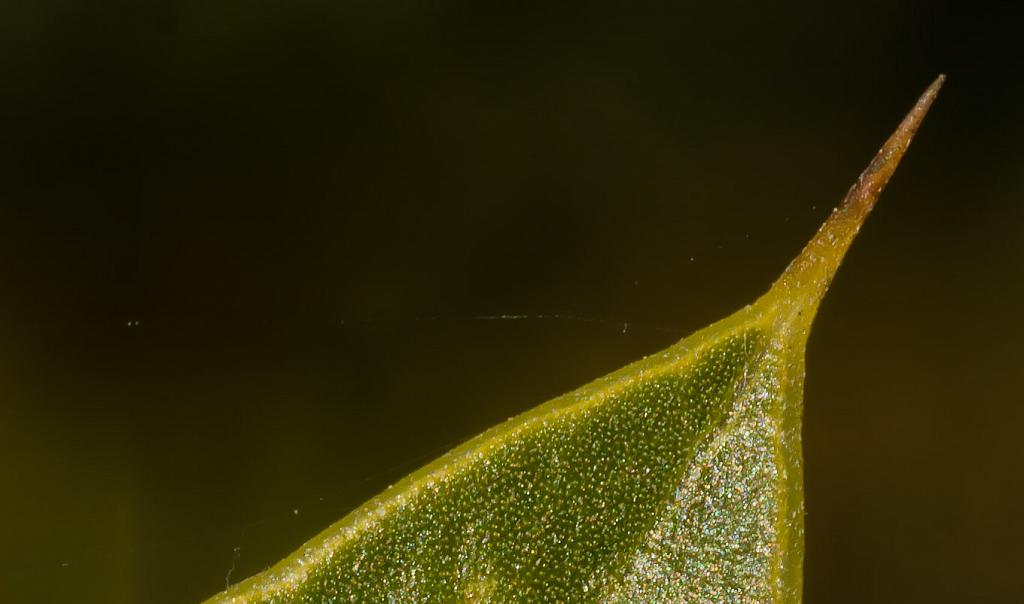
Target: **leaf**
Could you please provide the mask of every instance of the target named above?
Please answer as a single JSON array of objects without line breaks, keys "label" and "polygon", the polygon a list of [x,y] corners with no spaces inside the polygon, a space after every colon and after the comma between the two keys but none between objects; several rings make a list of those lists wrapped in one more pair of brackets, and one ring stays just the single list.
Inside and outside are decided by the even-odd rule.
[{"label": "leaf", "polygon": [[943,81],[942,75],[927,90],[807,246],[763,298],[666,349],[501,424],[434,461],[354,511],[275,566],[209,600],[216,603],[355,602],[801,602],[804,518],[801,429],[805,342],[817,307],[846,251],[901,158]]}]

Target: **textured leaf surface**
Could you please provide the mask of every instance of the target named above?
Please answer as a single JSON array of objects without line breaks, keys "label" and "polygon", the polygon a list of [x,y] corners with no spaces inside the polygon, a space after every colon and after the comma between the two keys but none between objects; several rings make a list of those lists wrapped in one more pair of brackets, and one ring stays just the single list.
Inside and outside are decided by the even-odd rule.
[{"label": "textured leaf surface", "polygon": [[815,237],[765,296],[754,304],[666,349],[495,427],[416,472],[336,523],[281,563],[209,600],[217,603],[430,602],[800,602],[802,585],[803,519],[801,425],[805,343],[812,318],[848,246],[888,180],[941,85],[941,76],[925,93]]}]

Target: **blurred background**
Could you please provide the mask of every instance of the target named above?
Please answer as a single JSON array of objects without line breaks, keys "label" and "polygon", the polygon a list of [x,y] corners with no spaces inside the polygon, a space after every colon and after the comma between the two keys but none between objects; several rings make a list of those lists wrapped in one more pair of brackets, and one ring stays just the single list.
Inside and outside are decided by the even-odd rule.
[{"label": "blurred background", "polygon": [[0,600],[7,602],[192,603],[270,565],[396,479],[485,428],[664,346],[756,299],[796,254],[925,87],[942,71],[950,77],[916,141],[854,247],[821,310],[808,350],[805,439],[807,494],[806,602],[1007,602],[1020,598],[1024,405],[1020,377],[1024,280],[1024,115],[1020,19],[1001,6],[956,12],[953,3],[846,2],[778,5],[590,3],[555,8],[483,2],[119,2],[5,3],[0,24]]}]

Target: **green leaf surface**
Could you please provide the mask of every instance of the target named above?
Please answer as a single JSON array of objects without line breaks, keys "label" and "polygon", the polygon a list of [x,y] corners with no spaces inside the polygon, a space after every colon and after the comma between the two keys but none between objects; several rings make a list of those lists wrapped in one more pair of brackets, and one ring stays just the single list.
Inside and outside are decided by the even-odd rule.
[{"label": "green leaf surface", "polygon": [[500,424],[415,472],[345,517],[280,563],[210,599],[211,603],[435,602],[756,602],[795,603],[801,601],[804,517],[801,427],[805,345],[813,316],[845,252],[901,158],[942,83],[941,75],[927,90],[809,244],[765,295],[753,304],[666,349]]}]

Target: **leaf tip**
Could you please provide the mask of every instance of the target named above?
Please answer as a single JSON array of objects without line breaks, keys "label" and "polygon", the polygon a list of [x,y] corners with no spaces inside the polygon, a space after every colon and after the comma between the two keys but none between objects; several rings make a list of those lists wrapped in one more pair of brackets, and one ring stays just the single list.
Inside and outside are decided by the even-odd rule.
[{"label": "leaf tip", "polygon": [[794,260],[773,287],[773,291],[781,289],[788,291],[787,298],[801,300],[800,309],[794,315],[809,323],[849,247],[901,160],[946,79],[945,74],[940,74],[922,94],[912,108],[848,191],[846,195],[798,257]]}]

